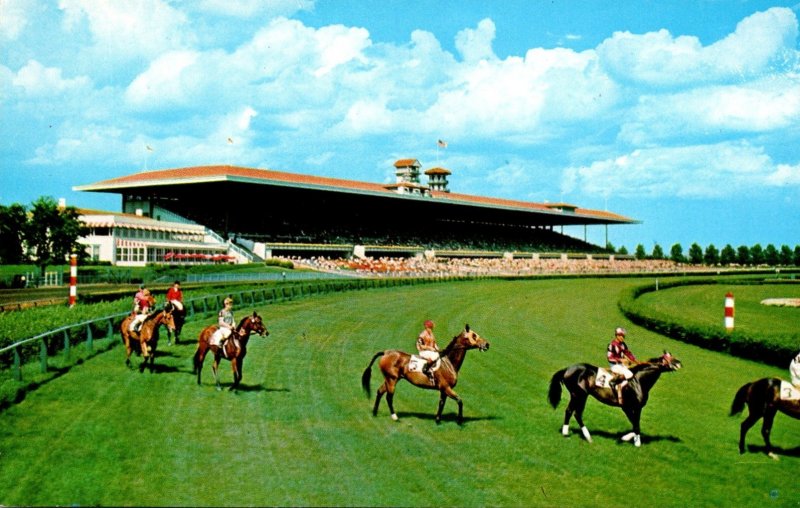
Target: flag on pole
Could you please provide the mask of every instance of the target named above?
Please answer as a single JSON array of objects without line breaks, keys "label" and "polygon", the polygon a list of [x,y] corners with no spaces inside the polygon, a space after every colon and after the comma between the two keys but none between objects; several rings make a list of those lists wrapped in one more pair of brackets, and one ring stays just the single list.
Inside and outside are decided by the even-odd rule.
[{"label": "flag on pole", "polygon": [[447,143],[444,141],[440,139],[437,142],[437,146],[440,148],[447,148]]}]

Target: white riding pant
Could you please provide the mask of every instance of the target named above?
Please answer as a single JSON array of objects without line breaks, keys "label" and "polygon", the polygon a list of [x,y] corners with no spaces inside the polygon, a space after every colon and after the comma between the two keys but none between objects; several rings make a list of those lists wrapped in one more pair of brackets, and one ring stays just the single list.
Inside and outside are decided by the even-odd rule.
[{"label": "white riding pant", "polygon": [[789,369],[791,376],[791,381],[794,386],[800,388],[800,353],[791,361]]},{"label": "white riding pant", "polygon": [[213,345],[219,346],[223,340],[228,338],[231,335],[232,331],[230,328],[220,328],[213,333],[210,339],[210,344]]},{"label": "white riding pant", "polygon": [[172,303],[174,307],[180,311],[181,311],[185,308],[184,307],[181,301],[177,300],[171,300],[170,302]]},{"label": "white riding pant", "polygon": [[633,375],[632,371],[620,363],[616,363],[610,365],[611,372],[620,376],[624,376],[625,380],[632,379]]}]

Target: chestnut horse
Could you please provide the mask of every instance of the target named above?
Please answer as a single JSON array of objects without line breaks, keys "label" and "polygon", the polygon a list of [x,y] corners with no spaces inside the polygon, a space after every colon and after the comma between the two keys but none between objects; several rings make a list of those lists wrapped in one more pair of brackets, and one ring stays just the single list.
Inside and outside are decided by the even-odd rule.
[{"label": "chestnut horse", "polygon": [[405,379],[413,385],[422,388],[440,391],[440,398],[435,418],[436,424],[440,423],[443,409],[448,396],[458,403],[458,425],[463,423],[463,401],[453,389],[457,385],[458,373],[469,349],[478,349],[483,352],[489,349],[490,344],[465,324],[465,329],[458,335],[454,337],[450,343],[441,353],[441,366],[433,371],[433,381],[423,372],[410,370],[411,355],[398,350],[390,350],[380,351],[375,354],[362,375],[362,386],[369,399],[370,389],[371,368],[376,359],[380,357],[379,366],[384,377],[384,382],[378,389],[372,415],[377,415],[379,405],[384,393],[393,420],[399,420],[392,403],[397,382],[401,379]]},{"label": "chestnut horse", "polygon": [[[205,357],[209,350],[214,354],[214,361],[212,367],[217,390],[221,390],[218,372],[219,363],[222,358],[230,360],[234,379],[229,389],[233,392],[238,386],[243,376],[243,361],[247,353],[247,345],[249,341],[250,334],[254,332],[263,337],[269,335],[261,317],[254,311],[252,315],[242,319],[236,328],[225,342],[222,349],[216,345],[211,345],[210,341],[212,334],[220,328],[215,324],[203,329],[199,335],[197,349],[194,356],[194,372],[197,376],[197,384],[201,385],[201,373]],[[234,341],[238,342],[238,349]]]},{"label": "chestnut horse", "polygon": [[126,351],[126,365],[130,368],[130,356],[134,350],[142,356],[143,360],[140,366],[141,373],[147,365],[152,373],[154,369],[154,359],[159,337],[159,327],[164,324],[168,330],[174,330],[175,326],[172,314],[174,305],[167,303],[163,309],[153,311],[145,318],[138,332],[130,331],[130,325],[135,317],[133,313],[126,317],[120,325],[120,331]]},{"label": "chestnut horse", "polygon": [[746,403],[749,411],[747,418],[743,421],[740,428],[739,451],[742,455],[745,451],[745,438],[748,431],[759,419],[763,418],[761,433],[765,443],[765,453],[773,459],[779,458],[772,451],[770,435],[775,415],[779,411],[795,419],[800,419],[800,400],[785,400],[789,397],[781,398],[781,380],[777,378],[763,378],[756,381],[743,385],[737,392],[733,401],[730,413],[731,417],[741,413]]},{"label": "chestnut horse", "polygon": [[589,442],[593,441],[587,427],[584,424],[582,416],[589,394],[604,404],[615,407],[621,407],[633,427],[632,431],[622,437],[623,442],[633,440],[636,447],[641,446],[640,425],[641,412],[648,400],[649,392],[658,380],[662,372],[679,370],[683,364],[669,353],[665,351],[663,355],[632,367],[633,377],[623,391],[623,404],[619,403],[613,388],[597,386],[598,367],[584,363],[576,364],[555,373],[551,379],[549,391],[549,401],[554,409],[558,406],[562,394],[562,382],[570,394],[570,400],[566,409],[561,433],[568,437],[570,419],[574,415],[584,437]]}]

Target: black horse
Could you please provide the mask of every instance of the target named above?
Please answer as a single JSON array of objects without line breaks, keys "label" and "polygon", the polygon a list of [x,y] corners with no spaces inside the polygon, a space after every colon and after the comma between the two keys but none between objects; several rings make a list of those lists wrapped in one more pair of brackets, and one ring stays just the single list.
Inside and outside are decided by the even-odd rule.
[{"label": "black horse", "polygon": [[182,328],[185,323],[186,319],[186,311],[185,307],[180,308],[177,306],[173,305],[173,311],[172,313],[175,327],[174,331],[168,328],[167,333],[168,345],[172,345],[172,338],[173,332],[175,339],[175,345],[179,344],[180,336]]},{"label": "black horse", "polygon": [[765,443],[765,453],[773,459],[779,458],[772,451],[770,435],[775,415],[779,411],[795,419],[800,419],[800,400],[792,400],[787,397],[781,398],[781,389],[782,381],[777,378],[763,378],[756,381],[743,385],[737,392],[732,404],[730,415],[734,416],[742,412],[746,403],[750,412],[740,427],[739,451],[742,455],[745,451],[745,438],[748,431],[759,419],[763,418],[761,433]]},{"label": "black horse", "polygon": [[662,372],[673,371],[681,368],[681,362],[665,351],[663,355],[632,367],[633,377],[623,391],[623,404],[619,403],[613,388],[606,386],[607,383],[598,383],[598,367],[584,363],[576,364],[555,373],[551,379],[549,391],[549,401],[555,409],[561,400],[562,382],[570,394],[570,400],[566,409],[562,430],[563,436],[569,436],[569,420],[574,415],[584,437],[589,442],[593,441],[587,427],[584,424],[582,416],[589,394],[606,405],[622,408],[632,426],[632,431],[622,437],[623,442],[633,440],[636,447],[641,446],[640,425],[641,412],[648,400],[649,392],[658,380]]}]

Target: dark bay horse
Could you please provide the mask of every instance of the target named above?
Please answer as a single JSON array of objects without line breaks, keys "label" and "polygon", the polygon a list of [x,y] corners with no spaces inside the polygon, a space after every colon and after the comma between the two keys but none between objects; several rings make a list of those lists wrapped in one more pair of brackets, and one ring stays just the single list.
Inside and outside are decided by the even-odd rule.
[{"label": "dark bay horse", "polygon": [[[204,328],[199,335],[197,349],[194,356],[194,372],[197,376],[197,384],[201,385],[201,374],[205,357],[209,350],[214,354],[212,369],[215,379],[216,389],[221,390],[218,372],[219,363],[222,358],[230,361],[234,379],[229,389],[233,392],[238,386],[243,376],[243,362],[247,352],[247,346],[250,336],[254,332],[263,337],[269,335],[261,317],[254,311],[253,314],[242,319],[235,330],[225,342],[222,349],[216,345],[210,345],[210,339],[214,332],[218,330],[219,326],[215,324]],[[238,342],[238,348],[234,341]]]},{"label": "dark bay horse", "polygon": [[174,332],[168,328],[167,333],[168,345],[172,345],[172,336],[174,333],[175,341],[175,345],[179,344],[180,336],[184,324],[186,319],[186,311],[185,307],[181,308],[174,306],[173,313],[172,311],[175,326],[174,328]]},{"label": "dark bay horse", "polygon": [[576,364],[555,373],[551,379],[549,391],[549,401],[554,409],[560,402],[563,384],[570,393],[570,400],[566,409],[562,430],[563,436],[569,436],[569,420],[574,415],[584,437],[589,442],[593,441],[587,427],[584,424],[582,416],[589,394],[604,404],[621,408],[632,425],[632,431],[621,438],[625,441],[633,440],[636,447],[641,446],[640,427],[641,411],[647,403],[650,391],[658,380],[662,372],[673,371],[681,368],[681,362],[665,351],[663,355],[632,367],[633,377],[623,391],[623,404],[620,405],[613,388],[597,386],[598,367],[584,363]]},{"label": "dark bay horse", "polygon": [[163,309],[153,311],[145,318],[138,332],[130,331],[130,325],[136,314],[128,315],[120,324],[120,331],[126,351],[126,365],[130,367],[130,356],[134,350],[142,356],[143,360],[139,370],[144,371],[145,366],[149,366],[150,372],[154,371],[154,359],[159,337],[159,329],[163,324],[169,330],[174,330],[175,326],[172,314],[173,308],[172,303],[167,303]]},{"label": "dark bay horse", "polygon": [[772,451],[770,435],[775,415],[779,411],[795,419],[800,419],[800,400],[785,400],[789,397],[781,398],[781,380],[777,378],[763,378],[756,381],[743,385],[737,392],[733,401],[730,413],[731,417],[741,413],[746,403],[749,411],[747,417],[742,423],[740,428],[739,451],[742,455],[745,451],[745,438],[748,431],[759,419],[763,418],[761,433],[765,443],[765,453],[773,459],[779,458]]},{"label": "dark bay horse", "polygon": [[362,375],[362,386],[369,399],[370,389],[371,368],[376,359],[380,357],[379,366],[384,377],[384,382],[378,389],[373,409],[373,415],[377,415],[379,404],[384,394],[393,420],[399,420],[392,403],[397,382],[401,379],[405,379],[413,385],[425,389],[438,390],[441,394],[435,419],[436,423],[440,423],[443,409],[448,396],[458,403],[458,420],[459,426],[463,421],[463,401],[453,389],[457,383],[458,373],[463,363],[467,351],[471,349],[488,350],[490,345],[486,340],[482,338],[467,325],[459,335],[455,336],[447,347],[441,353],[441,366],[433,372],[433,383],[426,373],[410,370],[409,366],[412,356],[407,353],[397,350],[390,350],[380,351],[376,353]]}]

